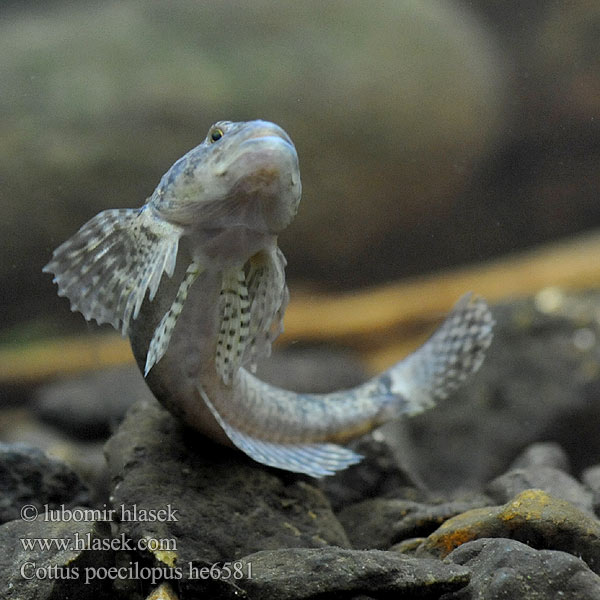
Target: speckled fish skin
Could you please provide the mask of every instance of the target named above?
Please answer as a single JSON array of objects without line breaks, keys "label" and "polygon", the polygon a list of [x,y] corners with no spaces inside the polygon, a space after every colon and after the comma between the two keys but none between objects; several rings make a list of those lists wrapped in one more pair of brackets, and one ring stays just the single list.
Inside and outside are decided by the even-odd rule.
[{"label": "speckled fish skin", "polygon": [[493,319],[484,300],[466,294],[429,341],[409,357],[357,388],[329,394],[299,394],[270,386],[253,375],[255,360],[270,353],[271,344],[280,331],[288,296],[284,273],[285,259],[277,245],[277,235],[290,223],[297,211],[301,190],[297,153],[288,135],[277,125],[263,121],[234,123],[223,121],[212,126],[205,140],[172,165],[142,209],[112,209],[99,214],[56,250],[45,271],[53,273],[61,295],[69,297],[72,310],[80,310],[86,318],[108,323],[129,334],[135,358],[155,396],[184,422],[222,444],[234,445],[262,464],[318,477],[329,475],[359,461],[362,457],[340,445],[392,419],[421,412],[450,394],[478,369],[492,340]]}]

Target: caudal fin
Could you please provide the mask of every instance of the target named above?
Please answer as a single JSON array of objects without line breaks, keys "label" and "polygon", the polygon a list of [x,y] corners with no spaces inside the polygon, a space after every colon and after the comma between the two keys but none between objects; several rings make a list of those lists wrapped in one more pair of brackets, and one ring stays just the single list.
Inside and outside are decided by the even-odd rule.
[{"label": "caudal fin", "polygon": [[405,414],[416,414],[434,405],[437,401],[445,398],[464,383],[469,376],[478,370],[492,341],[494,320],[488,306],[483,298],[471,294],[467,294],[459,300],[450,314],[424,345],[405,359],[390,369],[382,376],[388,379],[391,393],[402,399],[400,413]]}]

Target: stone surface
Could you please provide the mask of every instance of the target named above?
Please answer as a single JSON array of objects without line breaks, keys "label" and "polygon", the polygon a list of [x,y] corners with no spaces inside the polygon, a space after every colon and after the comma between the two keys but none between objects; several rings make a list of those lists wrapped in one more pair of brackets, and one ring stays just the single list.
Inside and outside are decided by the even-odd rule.
[{"label": "stone surface", "polygon": [[136,366],[122,366],[44,385],[37,391],[34,409],[42,420],[79,439],[93,439],[106,438],[123,418],[129,406],[139,399],[153,398]]},{"label": "stone surface", "polygon": [[503,506],[473,509],[446,521],[421,544],[417,554],[423,556],[432,555],[444,557],[462,544],[476,539],[492,537],[516,539],[538,549],[560,550],[581,557],[595,573],[600,573],[600,521],[581,511],[566,501],[555,498],[540,490],[527,490]]},{"label": "stone surface", "polygon": [[[94,544],[94,540],[108,540],[110,532],[106,523],[97,523],[80,520],[50,521],[45,519],[42,512],[38,518],[30,522],[19,520],[11,521],[0,526],[0,588],[3,600],[113,600],[112,579],[104,576],[101,570],[113,566],[115,559],[113,551],[106,549],[78,549],[76,540],[87,543],[88,538]],[[73,546],[68,549],[59,548],[51,542],[49,549],[41,549],[34,540],[51,540],[66,541]],[[32,550],[24,548],[22,540],[34,541]]]},{"label": "stone surface", "polygon": [[551,467],[568,473],[570,470],[569,458],[563,448],[558,444],[554,442],[538,442],[527,446],[517,458],[512,462],[511,469],[522,469],[544,467]]},{"label": "stone surface", "polygon": [[600,465],[594,465],[584,470],[581,476],[583,481],[588,487],[592,491],[594,508],[597,514],[600,513]]},{"label": "stone surface", "polygon": [[485,506],[488,502],[483,499],[468,501],[457,501],[434,505],[399,499],[374,498],[343,508],[338,514],[338,518],[344,527],[353,546],[362,549],[375,548],[385,550],[405,539],[428,535],[438,528],[444,521],[456,515],[477,507]]},{"label": "stone surface", "polygon": [[237,582],[253,600],[314,600],[321,598],[353,598],[360,594],[375,598],[405,597],[438,599],[441,594],[459,589],[469,582],[469,569],[435,560],[419,560],[394,553],[379,551],[359,551],[328,547],[319,549],[308,549],[304,548],[264,551],[245,557],[241,562],[246,566],[252,564],[252,577]]},{"label": "stone surface", "polygon": [[19,444],[0,444],[0,523],[20,518],[22,506],[33,505],[40,511],[46,503],[52,510],[63,505],[68,508],[89,501],[88,491],[77,475],[62,462],[49,458],[39,449]]},{"label": "stone surface", "polygon": [[41,421],[28,410],[22,409],[0,411],[0,443],[11,444],[22,444],[39,449],[52,459],[63,462],[76,473],[90,490],[90,498],[93,503],[97,502],[101,503],[106,502],[109,493],[106,463],[103,451],[104,440],[88,441],[74,439],[65,432]]},{"label": "stone surface", "polygon": [[520,469],[513,469],[491,481],[485,488],[487,494],[497,503],[505,503],[518,494],[529,489],[541,489],[556,497],[567,501],[589,514],[593,514],[593,497],[592,493],[571,476],[553,467],[538,466]]},{"label": "stone surface", "polygon": [[176,539],[177,551],[173,558],[178,565],[197,564],[205,565],[224,560],[233,560],[260,550],[296,547],[349,546],[346,534],[332,512],[329,503],[319,490],[301,478],[256,464],[238,451],[216,445],[185,429],[155,401],[143,401],[133,406],[119,429],[105,447],[114,485],[111,501],[114,506],[125,505],[128,509],[161,510],[170,504],[176,515],[165,522],[122,521],[118,529],[134,539],[146,537]]},{"label": "stone surface", "polygon": [[335,510],[362,500],[379,496],[400,497],[412,500],[422,500],[427,496],[426,492],[420,489],[420,482],[415,480],[399,463],[394,440],[390,440],[382,434],[382,430],[377,430],[349,443],[348,447],[364,457],[361,462],[343,471],[339,472],[334,476],[321,479],[318,483],[320,488],[324,491]]},{"label": "stone surface", "polygon": [[583,560],[564,552],[548,550],[538,551],[518,541],[499,538],[495,539],[487,538],[466,543],[449,554],[448,559],[471,569],[472,575],[469,584],[460,590],[443,596],[443,600],[546,600],[550,599],[573,600],[600,600],[600,577],[591,571]]}]

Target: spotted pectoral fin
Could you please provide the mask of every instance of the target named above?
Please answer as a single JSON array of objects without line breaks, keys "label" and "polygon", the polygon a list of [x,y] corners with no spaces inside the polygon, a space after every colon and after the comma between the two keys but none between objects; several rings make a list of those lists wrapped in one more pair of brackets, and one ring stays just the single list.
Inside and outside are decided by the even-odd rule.
[{"label": "spotted pectoral fin", "polygon": [[254,371],[256,359],[262,356],[269,356],[271,349],[271,344],[283,329],[283,318],[289,296],[285,280],[285,259],[280,249],[276,247],[269,251],[261,251],[250,259],[247,279],[250,302],[250,314],[249,339],[246,352],[246,357]]},{"label": "spotted pectoral fin", "polygon": [[162,318],[155,330],[147,352],[144,376],[146,376],[154,364],[156,364],[163,356],[167,349],[178,318],[182,310],[190,288],[203,270],[202,266],[194,260],[188,267],[184,278],[179,287],[174,301],[169,309]]},{"label": "spotted pectoral fin", "polygon": [[243,268],[231,268],[224,271],[220,299],[220,306],[221,322],[217,340],[217,347],[215,360],[217,371],[223,380],[225,384],[229,385],[243,361],[245,349],[248,343],[250,316],[250,307],[245,274]]},{"label": "spotted pectoral fin", "polygon": [[303,473],[313,477],[321,477],[333,474],[361,461],[363,457],[344,447],[330,443],[300,443],[288,444],[271,442],[254,437],[229,424],[218,412],[202,388],[199,386],[199,391],[209,409],[217,421],[234,445],[254,460],[262,464],[293,472]]},{"label": "spotted pectoral fin", "polygon": [[147,291],[152,301],[164,271],[171,277],[175,267],[179,240],[183,229],[156,216],[148,206],[141,209],[119,209],[103,211],[84,225],[77,233],[54,251],[52,260],[42,270],[54,274],[54,282],[58,284],[58,295],[69,297],[72,311],[79,310],[87,320],[95,319],[99,324],[110,323],[126,335],[131,317],[136,318]]}]

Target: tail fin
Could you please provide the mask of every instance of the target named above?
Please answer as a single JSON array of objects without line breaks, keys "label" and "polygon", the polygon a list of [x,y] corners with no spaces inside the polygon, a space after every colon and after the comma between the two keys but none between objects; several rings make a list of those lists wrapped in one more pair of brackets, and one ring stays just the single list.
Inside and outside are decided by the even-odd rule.
[{"label": "tail fin", "polygon": [[154,216],[151,209],[117,209],[103,211],[84,225],[77,233],[54,251],[52,259],[42,271],[54,273],[59,295],[69,297],[72,311],[79,310],[87,320],[95,319],[99,324],[110,323],[126,335],[131,315],[136,318],[148,288],[152,299],[158,287],[163,271],[172,276],[175,265],[179,238],[182,232],[180,228]]},{"label": "tail fin", "polygon": [[483,298],[466,293],[457,303],[447,318],[426,343],[403,361],[394,366],[381,376],[388,379],[391,393],[403,400],[400,410],[402,414],[416,414],[435,405],[436,401],[444,399],[465,382],[470,375],[478,370],[492,341],[494,320],[488,307]]}]

